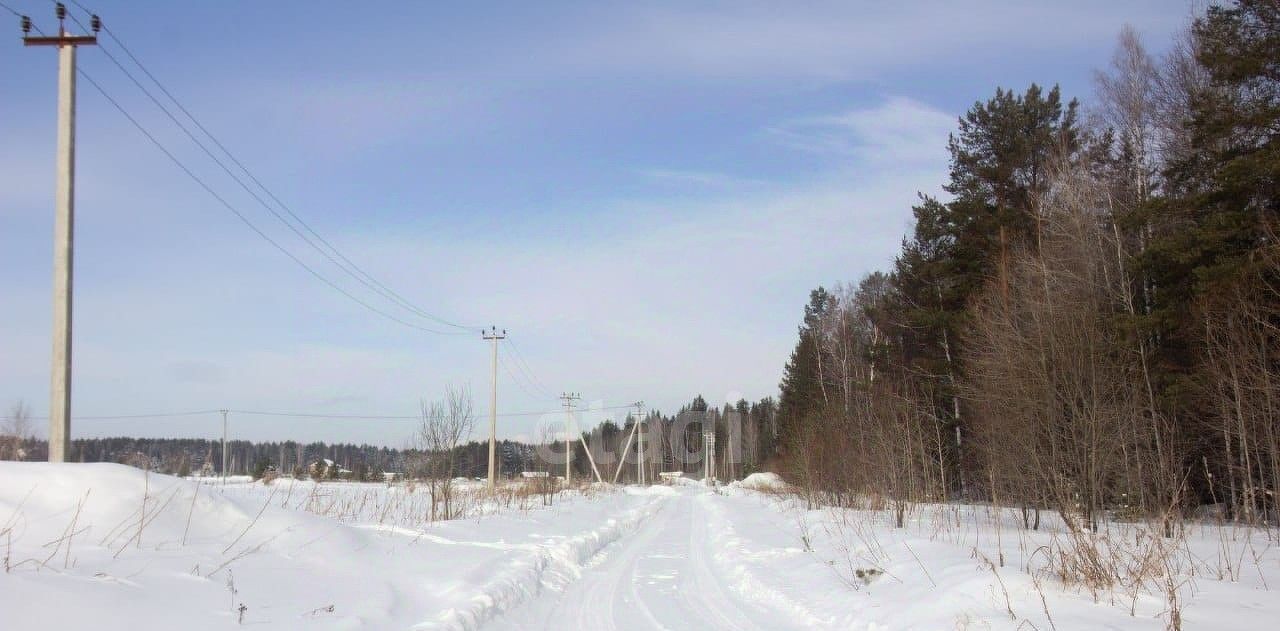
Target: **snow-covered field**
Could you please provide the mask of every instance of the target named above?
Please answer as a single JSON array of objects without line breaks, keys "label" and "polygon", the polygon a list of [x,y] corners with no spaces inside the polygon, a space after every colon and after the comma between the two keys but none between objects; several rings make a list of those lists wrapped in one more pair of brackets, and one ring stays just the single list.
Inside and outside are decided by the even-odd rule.
[{"label": "snow-covered field", "polygon": [[[278,481],[272,485],[188,481],[109,464],[0,463],[0,629],[222,629],[244,624],[276,628],[463,629],[788,629],[1026,629],[1165,629],[1171,611],[1161,581],[1099,590],[1064,584],[1050,561],[1067,544],[1058,524],[1047,518],[1040,532],[1025,532],[1015,512],[949,505],[916,508],[899,530],[885,511],[807,509],[766,475],[714,491],[698,484],[563,493],[551,505],[509,489],[493,498],[475,484],[462,485],[459,520],[427,523],[425,490],[396,485]],[[1170,563],[1185,628],[1273,629],[1280,611],[1280,560],[1274,532],[1197,524],[1176,540],[1179,550]],[[1149,559],[1152,544],[1137,527],[1113,525],[1107,534],[1116,559]]]},{"label": "snow-covered field", "polygon": [[[909,509],[903,528],[894,528],[894,515],[888,510],[809,508],[798,498],[768,490],[727,499],[718,509],[734,515],[723,540],[723,556],[747,567],[746,576],[777,576],[777,553],[762,548],[752,530],[767,527],[756,517],[770,510],[789,515],[788,535],[800,539],[809,557],[820,562],[846,591],[831,590],[809,599],[811,619],[829,628],[874,629],[1167,629],[1174,615],[1180,616],[1182,629],[1272,629],[1280,618],[1280,531],[1210,523],[1190,523],[1173,538],[1163,538],[1143,524],[1108,523],[1101,531],[1072,538],[1059,518],[1043,513],[1039,530],[1024,529],[1020,511],[983,506],[927,505]],[[1079,578],[1089,569],[1104,571],[1112,578],[1110,587],[1091,586]],[[796,582],[791,589],[805,593],[811,583]],[[756,504],[756,508],[731,508],[736,503]]]}]

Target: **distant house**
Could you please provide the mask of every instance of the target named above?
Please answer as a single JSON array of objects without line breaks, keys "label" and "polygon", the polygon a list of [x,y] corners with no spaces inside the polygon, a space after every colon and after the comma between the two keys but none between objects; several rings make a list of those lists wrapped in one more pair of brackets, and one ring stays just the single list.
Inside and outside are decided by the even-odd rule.
[{"label": "distant house", "polygon": [[309,475],[314,478],[327,478],[332,477],[345,478],[349,478],[353,472],[342,467],[330,459],[324,458],[311,463],[308,468]]}]

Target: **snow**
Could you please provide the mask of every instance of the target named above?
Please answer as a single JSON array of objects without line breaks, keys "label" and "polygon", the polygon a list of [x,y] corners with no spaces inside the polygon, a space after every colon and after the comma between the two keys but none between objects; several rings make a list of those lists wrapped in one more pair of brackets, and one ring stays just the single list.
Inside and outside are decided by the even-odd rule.
[{"label": "snow", "polygon": [[[1064,583],[1045,564],[1068,543],[1060,521],[1044,515],[1041,531],[1024,530],[1016,511],[946,504],[914,507],[898,529],[886,509],[811,507],[778,489],[786,486],[777,476],[761,475],[719,488],[696,484],[595,488],[561,493],[550,507],[515,483],[490,495],[480,483],[466,484],[455,501],[462,518],[428,524],[429,501],[424,486],[278,480],[274,483],[190,481],[108,464],[0,463],[0,547],[8,570],[0,575],[2,628],[223,629],[242,624],[311,629],[686,629],[994,629],[1165,629],[1170,608],[1158,582],[1098,591]],[[1280,612],[1280,560],[1274,531],[1205,523],[1187,528],[1172,566],[1185,628],[1271,629]],[[1141,525],[1111,524],[1103,535],[1120,556],[1144,549]]]},{"label": "snow", "polygon": [[750,474],[740,481],[732,483],[743,488],[757,490],[781,490],[787,488],[781,477],[775,473],[769,472],[759,472]]},{"label": "snow", "polygon": [[[0,603],[5,629],[68,628],[123,629],[223,629],[238,622],[240,603],[245,604],[244,623],[324,629],[377,628],[469,629],[535,594],[550,575],[568,576],[611,541],[626,535],[663,498],[619,493],[560,496],[551,507],[514,508],[428,526],[411,512],[425,509],[424,491],[372,484],[277,481],[274,485],[197,483],[111,464],[0,463],[0,530],[12,525],[11,544],[0,536],[13,568],[0,576]],[[381,524],[367,507],[378,501],[387,518]],[[51,544],[72,531],[71,546]],[[139,539],[139,518],[146,515]]]},{"label": "snow", "polygon": [[[908,512],[904,528],[895,528],[891,511],[807,506],[798,499],[731,485],[710,511],[713,525],[722,533],[717,555],[735,589],[815,627],[859,629],[1093,629],[1167,629],[1170,609],[1160,577],[1132,587],[1124,585],[1093,591],[1075,583],[1067,585],[1046,568],[1047,555],[1060,554],[1070,542],[1062,521],[1044,513],[1040,531],[1024,530],[1019,511],[971,505],[922,505]],[[1280,585],[1280,552],[1276,547],[1277,531],[1212,523],[1189,524],[1181,539],[1168,540],[1178,548],[1168,562],[1180,603],[1183,628],[1269,629],[1280,616],[1280,594],[1270,588]],[[1111,523],[1097,537],[1115,550],[1121,575],[1135,566],[1152,541],[1164,541],[1140,524]],[[843,590],[817,577],[809,560],[818,562]],[[775,516],[787,515],[782,525]]]},{"label": "snow", "polygon": [[669,497],[678,495],[678,492],[670,486],[662,485],[654,485],[650,486],[628,486],[623,488],[623,492],[633,495],[652,495],[665,496]]}]

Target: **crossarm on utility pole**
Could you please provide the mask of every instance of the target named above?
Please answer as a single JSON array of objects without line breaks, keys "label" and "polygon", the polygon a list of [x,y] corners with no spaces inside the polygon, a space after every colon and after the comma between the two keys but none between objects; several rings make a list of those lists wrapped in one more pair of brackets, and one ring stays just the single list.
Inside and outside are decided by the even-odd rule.
[{"label": "crossarm on utility pole", "polygon": [[27,36],[23,38],[24,46],[64,46],[93,45],[97,44],[97,40],[96,36],[82,36],[63,35],[59,36]]}]

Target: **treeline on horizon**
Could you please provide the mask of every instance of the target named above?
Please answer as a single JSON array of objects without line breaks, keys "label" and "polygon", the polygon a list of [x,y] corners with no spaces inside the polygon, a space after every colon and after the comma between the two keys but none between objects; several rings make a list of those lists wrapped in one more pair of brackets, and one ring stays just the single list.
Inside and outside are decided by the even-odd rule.
[{"label": "treeline on horizon", "polygon": [[[776,401],[770,397],[752,404],[744,400],[716,409],[699,395],[671,416],[652,410],[645,417],[648,479],[655,479],[658,471],[678,471],[700,475],[703,469],[704,431],[714,431],[718,476],[727,480],[761,470],[766,460],[776,452]],[[424,450],[345,443],[230,440],[227,445],[228,475],[251,475],[258,478],[270,467],[282,474],[309,477],[316,473],[312,465],[327,458],[337,466],[320,477],[336,477],[340,469],[348,479],[382,481],[384,472],[419,476]],[[69,459],[74,462],[113,462],[179,476],[222,475],[222,445],[219,439],[106,437],[73,439]],[[617,454],[626,453],[627,463],[620,472],[619,482],[634,482],[637,477],[635,463],[637,442],[631,433],[636,419],[630,414],[620,423],[608,419],[581,433],[582,440],[574,438],[573,476],[580,481],[593,476],[591,460],[597,463],[604,478],[611,480],[617,465]],[[529,471],[563,475],[563,443],[557,433],[549,432],[532,442],[498,440],[498,469],[503,478]],[[23,422],[23,430],[0,429],[0,460],[44,461],[47,457],[47,442],[31,436],[30,422]],[[488,442],[474,435],[454,449],[449,476],[476,478],[487,477]],[[25,418],[24,407],[17,405],[12,417]],[[592,459],[588,458],[581,440],[591,446]]]},{"label": "treeline on horizon", "polygon": [[815,502],[847,504],[879,497],[903,515],[912,503],[960,498],[1022,507],[1025,524],[1034,527],[1042,508],[1061,512],[1073,526],[1088,529],[1108,511],[1175,521],[1208,503],[1229,519],[1275,522],[1280,476],[1280,252],[1276,242],[1280,188],[1280,2],[1241,0],[1196,16],[1163,57],[1150,55],[1132,29],[1122,28],[1110,67],[1096,74],[1096,90],[1084,106],[1052,89],[1001,90],[972,106],[949,139],[950,169],[943,200],[922,194],[913,209],[915,222],[890,270],[871,273],[855,284],[813,290],[781,386],[778,416],[781,470]]}]

